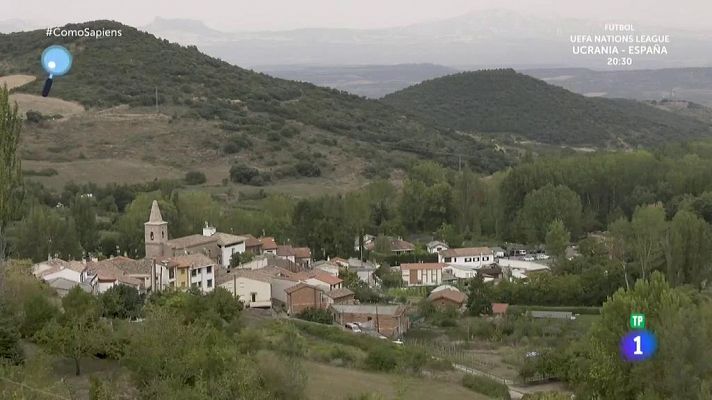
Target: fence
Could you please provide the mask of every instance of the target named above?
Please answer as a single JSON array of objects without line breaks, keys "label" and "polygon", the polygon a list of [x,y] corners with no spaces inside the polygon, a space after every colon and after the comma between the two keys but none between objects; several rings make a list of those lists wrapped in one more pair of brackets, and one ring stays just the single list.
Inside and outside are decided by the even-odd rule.
[{"label": "fence", "polygon": [[459,370],[477,375],[485,376],[507,385],[511,385],[515,383],[513,380],[507,379],[487,372],[495,367],[495,364],[483,361],[478,358],[477,354],[467,352],[460,346],[448,343],[443,343],[425,339],[406,339],[405,344],[422,350],[428,354],[437,358],[441,358],[449,361],[454,364],[455,368]]}]

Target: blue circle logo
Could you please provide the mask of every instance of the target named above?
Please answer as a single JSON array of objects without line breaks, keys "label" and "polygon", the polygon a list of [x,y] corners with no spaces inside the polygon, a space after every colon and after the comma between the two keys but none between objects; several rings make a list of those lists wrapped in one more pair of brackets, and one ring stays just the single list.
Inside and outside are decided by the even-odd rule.
[{"label": "blue circle logo", "polygon": [[44,69],[51,77],[56,76],[61,76],[67,73],[71,69],[73,58],[70,52],[65,47],[57,45],[53,45],[44,50],[41,57],[41,63]]},{"label": "blue circle logo", "polygon": [[645,330],[634,330],[625,335],[621,340],[620,345],[620,350],[622,358],[626,361],[632,362],[643,361],[648,359],[653,356],[657,349],[657,340],[655,336],[652,332]]}]

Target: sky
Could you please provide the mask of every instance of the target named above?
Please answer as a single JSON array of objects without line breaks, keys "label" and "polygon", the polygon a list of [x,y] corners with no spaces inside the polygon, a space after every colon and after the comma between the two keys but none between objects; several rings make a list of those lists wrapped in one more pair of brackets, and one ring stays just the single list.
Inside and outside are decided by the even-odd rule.
[{"label": "sky", "polygon": [[262,30],[280,30],[311,27],[376,28],[399,26],[447,18],[483,9],[506,9],[539,16],[570,17],[620,23],[643,23],[666,27],[694,30],[712,30],[712,0],[452,0],[199,0],[122,0],[118,1],[70,0],[62,2],[43,0],[0,0],[0,5],[7,3],[0,20],[18,19],[32,23],[38,27],[100,19],[111,19],[135,26],[147,25],[157,16],[165,18],[186,18],[204,21],[210,27],[225,31]]}]

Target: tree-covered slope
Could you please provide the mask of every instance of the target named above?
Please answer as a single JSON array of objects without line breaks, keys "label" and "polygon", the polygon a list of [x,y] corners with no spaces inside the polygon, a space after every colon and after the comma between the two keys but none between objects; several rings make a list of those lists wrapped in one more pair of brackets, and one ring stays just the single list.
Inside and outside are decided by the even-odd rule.
[{"label": "tree-covered slope", "polygon": [[170,110],[175,118],[190,118],[219,122],[229,134],[259,137],[273,131],[280,133],[286,121],[307,129],[313,129],[333,138],[342,138],[350,143],[357,142],[371,148],[371,152],[399,150],[432,158],[447,151],[471,154],[472,167],[484,171],[493,171],[508,164],[506,157],[493,146],[437,128],[430,124],[404,116],[391,107],[379,102],[308,84],[279,79],[240,68],[203,54],[194,47],[184,47],[157,38],[152,35],[112,21],[97,21],[65,27],[73,29],[93,28],[122,29],[122,36],[110,38],[48,38],[43,30],[0,35],[0,75],[24,73],[37,76],[39,80],[19,90],[38,95],[45,76],[39,64],[39,58],[43,49],[52,44],[63,44],[74,54],[74,64],[70,73],[56,81],[52,91],[52,97],[76,101],[90,109],[101,109],[124,104],[134,107],[153,106],[157,87],[161,106]]},{"label": "tree-covered slope", "polygon": [[710,126],[700,121],[671,113],[631,100],[595,98],[585,97],[508,69],[460,73],[424,82],[385,97],[384,102],[439,126],[460,130],[493,133],[511,133],[539,142],[554,144],[613,146],[624,144],[650,144],[667,140],[677,140],[710,134]]}]

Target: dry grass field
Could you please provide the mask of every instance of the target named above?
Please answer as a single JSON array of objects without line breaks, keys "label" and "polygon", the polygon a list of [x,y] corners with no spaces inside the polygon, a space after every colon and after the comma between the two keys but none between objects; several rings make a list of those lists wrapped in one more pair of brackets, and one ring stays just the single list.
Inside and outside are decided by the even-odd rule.
[{"label": "dry grass field", "polygon": [[373,394],[384,400],[404,399],[413,400],[432,400],[436,399],[459,400],[485,400],[490,398],[474,392],[462,386],[457,382],[453,382],[422,377],[418,378],[392,374],[377,374],[351,369],[335,367],[317,363],[307,362],[304,366],[308,372],[307,394],[310,399],[317,400],[344,400],[364,394]]}]

